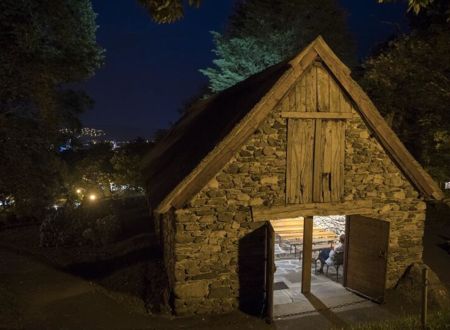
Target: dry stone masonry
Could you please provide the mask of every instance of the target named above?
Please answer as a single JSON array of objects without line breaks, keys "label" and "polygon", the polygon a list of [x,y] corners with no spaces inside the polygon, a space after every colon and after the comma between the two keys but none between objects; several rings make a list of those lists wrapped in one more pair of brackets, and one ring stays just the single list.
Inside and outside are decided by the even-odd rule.
[{"label": "dry stone masonry", "polygon": [[[270,263],[271,230],[266,221],[279,219],[287,214],[292,218],[317,215],[354,215],[348,226],[370,235],[374,228],[382,227],[383,233],[369,238],[380,239],[380,258],[376,257],[363,278],[358,270],[366,259],[361,253],[355,257],[354,249],[347,249],[347,273],[354,272],[346,279],[357,280],[370,288],[376,278],[377,299],[382,291],[395,285],[410,264],[422,262],[422,243],[426,206],[424,199],[443,199],[443,194],[431,178],[409,153],[350,75],[349,71],[319,36],[314,42],[288,63],[280,63],[197,105],[178,122],[168,135],[150,153],[146,167],[149,204],[155,216],[155,227],[160,234],[169,286],[166,300],[177,315],[227,312],[237,308],[258,315],[271,312],[265,290],[273,269]],[[350,228],[350,241],[363,245],[362,235],[353,236]],[[304,266],[303,286],[308,281],[308,267]],[[386,282],[378,273],[383,273],[387,261]],[[342,230],[342,222],[334,224],[336,232]],[[388,251],[383,247],[388,238],[387,229],[389,233]],[[270,220],[268,214],[278,218]],[[305,245],[304,251],[311,248]]]},{"label": "dry stone masonry", "polygon": [[[175,256],[174,269],[175,276],[173,284],[174,307],[177,314],[226,312],[237,308],[239,304],[238,245],[241,238],[264,224],[252,221],[251,206],[285,205],[286,119],[280,117],[278,108],[264,123],[234,157],[189,204],[186,208],[175,211],[175,233],[173,251]],[[388,288],[394,285],[409,264],[422,260],[422,239],[425,216],[425,204],[411,185],[387,155],[356,112],[354,110],[354,118],[348,122],[346,129],[345,172],[345,200],[373,200],[373,217],[383,219],[391,222],[388,268]]]}]

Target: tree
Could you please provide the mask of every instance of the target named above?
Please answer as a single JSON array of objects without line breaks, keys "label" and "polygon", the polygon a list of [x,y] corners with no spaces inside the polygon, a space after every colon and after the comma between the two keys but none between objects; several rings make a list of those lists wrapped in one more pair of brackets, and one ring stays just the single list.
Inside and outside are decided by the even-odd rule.
[{"label": "tree", "polygon": [[153,144],[147,142],[140,137],[116,150],[111,160],[112,165],[114,170],[113,177],[114,184],[125,187],[130,191],[135,192],[143,191],[144,184],[144,180],[142,176],[141,164],[144,156],[149,152]]},{"label": "tree", "polygon": [[113,167],[110,161],[114,153],[110,143],[95,143],[86,148],[79,150],[70,150],[63,153],[62,158],[66,167],[65,171],[64,182],[66,190],[64,193],[69,199],[80,197],[76,194],[77,189],[81,189],[84,196],[88,194],[93,193],[103,196],[109,197],[112,193],[111,188],[111,184],[113,181]]},{"label": "tree", "polygon": [[[412,11],[417,14],[424,10],[428,8],[433,4],[434,0],[408,0],[408,11]],[[379,3],[383,3],[396,1],[398,0],[378,0]]]},{"label": "tree", "polygon": [[0,211],[7,211],[12,210],[19,215],[40,217],[46,208],[53,203],[61,185],[60,176],[61,163],[49,146],[47,138],[42,132],[42,127],[34,120],[12,116],[7,117],[3,115],[0,118],[0,198]]},{"label": "tree", "polygon": [[387,45],[381,52],[370,59],[363,66],[365,71],[361,83],[402,141],[422,165],[426,166],[434,177],[439,180],[449,179],[450,175],[450,113],[447,108],[450,103],[450,27],[449,23],[437,24],[422,24],[408,35],[399,37]]},{"label": "tree", "polygon": [[[153,19],[158,23],[171,23],[178,20],[183,17],[184,12],[183,7],[183,0],[139,0],[140,3],[146,8]],[[188,5],[198,7],[202,0],[188,0]]]},{"label": "tree", "polygon": [[83,92],[71,90],[65,86],[70,83],[80,82],[91,77],[103,62],[103,50],[97,45],[95,36],[96,30],[95,17],[90,0],[50,0],[46,1],[32,0],[2,0],[0,4],[0,133],[1,154],[0,171],[4,175],[0,183],[0,195],[13,201],[18,213],[36,215],[47,206],[59,192],[61,175],[55,146],[58,142],[58,130],[63,125],[77,126],[78,122],[77,114],[90,106],[92,102]]},{"label": "tree", "polygon": [[345,14],[336,1],[324,0],[313,1],[303,0],[249,0],[239,2],[234,13],[230,18],[227,29],[224,34],[213,32],[216,58],[213,62],[215,66],[200,70],[203,74],[209,78],[209,87],[214,93],[227,88],[267,67],[290,57],[299,52],[320,34],[324,37],[341,58],[351,66],[355,63],[354,45],[346,26]]},{"label": "tree", "polygon": [[90,78],[101,65],[103,58],[103,50],[97,45],[95,35],[96,31],[95,16],[89,0],[50,0],[46,1],[32,0],[5,0],[0,2],[0,74],[0,113],[37,113],[39,117],[53,124],[60,119],[60,115],[56,111],[61,110],[59,101],[67,95],[63,85],[69,83],[77,82]]}]

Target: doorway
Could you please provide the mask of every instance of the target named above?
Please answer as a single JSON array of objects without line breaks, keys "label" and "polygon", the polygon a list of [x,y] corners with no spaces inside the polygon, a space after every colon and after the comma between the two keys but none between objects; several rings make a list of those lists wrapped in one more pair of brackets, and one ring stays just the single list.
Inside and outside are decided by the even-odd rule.
[{"label": "doorway", "polygon": [[[272,252],[271,261],[272,267],[268,266],[267,277],[271,284],[268,302],[268,315],[272,318],[282,318],[312,312],[316,309],[308,298],[312,296],[324,306],[331,308],[341,305],[363,302],[368,298],[381,302],[384,294],[386,267],[387,246],[389,234],[389,222],[358,216],[341,216],[303,217],[275,220],[267,222],[272,236],[271,247],[267,250]],[[365,243],[371,244],[369,249]]]}]

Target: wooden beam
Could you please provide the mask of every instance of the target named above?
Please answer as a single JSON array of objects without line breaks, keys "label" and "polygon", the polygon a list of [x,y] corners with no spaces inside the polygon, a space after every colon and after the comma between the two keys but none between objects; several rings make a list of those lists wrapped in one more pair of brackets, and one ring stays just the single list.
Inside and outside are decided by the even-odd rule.
[{"label": "wooden beam", "polygon": [[313,217],[305,217],[304,222],[303,238],[302,265],[302,270],[301,293],[309,293],[311,290],[311,274],[312,252],[313,226]]},{"label": "wooden beam", "polygon": [[289,118],[310,119],[351,119],[354,115],[351,113],[329,112],[281,112],[281,117],[284,118]]},{"label": "wooden beam", "polygon": [[361,200],[357,201],[336,202],[324,203],[295,204],[286,206],[258,207],[252,207],[252,213],[253,221],[263,221],[297,217],[302,216],[306,217],[307,216],[345,215],[362,214],[370,214],[373,212],[372,207],[372,200]]}]

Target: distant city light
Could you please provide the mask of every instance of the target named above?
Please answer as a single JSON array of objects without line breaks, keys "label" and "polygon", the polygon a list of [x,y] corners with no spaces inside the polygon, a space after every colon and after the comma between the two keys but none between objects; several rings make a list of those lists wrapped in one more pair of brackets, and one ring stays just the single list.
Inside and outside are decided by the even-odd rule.
[{"label": "distant city light", "polygon": [[83,191],[79,188],[77,190],[76,188],[76,193],[79,194]]},{"label": "distant city light", "polygon": [[98,198],[97,197],[95,194],[90,194],[89,196],[89,200],[94,201]]},{"label": "distant city light", "polygon": [[444,189],[447,189],[445,190],[450,189],[450,182],[445,182],[444,187]]},{"label": "distant city light", "polygon": [[54,204],[53,207],[55,210],[58,210],[59,206],[56,204]]}]

